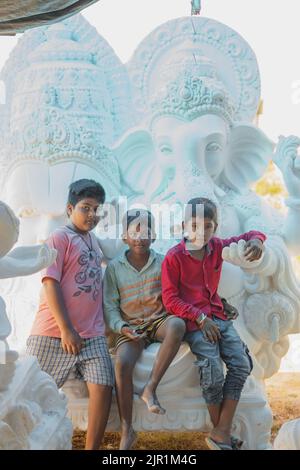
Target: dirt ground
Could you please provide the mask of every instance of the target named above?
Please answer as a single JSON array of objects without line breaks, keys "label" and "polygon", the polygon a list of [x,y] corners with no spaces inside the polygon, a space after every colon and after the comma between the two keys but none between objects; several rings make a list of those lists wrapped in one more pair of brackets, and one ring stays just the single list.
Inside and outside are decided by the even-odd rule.
[{"label": "dirt ground", "polygon": [[[288,420],[300,417],[300,373],[280,373],[266,381],[267,391],[269,397],[270,405],[273,411],[273,415],[272,440],[273,440],[282,424]],[[156,433],[139,433],[134,449],[153,450],[196,450],[207,449],[204,440],[205,434],[193,432],[183,433],[172,433],[166,432]],[[103,448],[107,450],[111,450],[118,449],[119,437],[119,433],[106,433],[104,441]],[[84,449],[85,433],[76,429],[73,436],[73,449]]]}]

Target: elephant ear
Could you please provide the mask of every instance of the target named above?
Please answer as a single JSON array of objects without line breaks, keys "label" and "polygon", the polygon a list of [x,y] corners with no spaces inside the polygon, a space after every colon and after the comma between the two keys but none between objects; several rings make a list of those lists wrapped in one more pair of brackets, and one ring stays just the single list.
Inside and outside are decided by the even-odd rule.
[{"label": "elephant ear", "polygon": [[124,192],[133,192],[137,194],[144,194],[152,174],[155,163],[155,151],[153,141],[150,132],[142,128],[134,128],[125,133],[121,139],[115,144],[112,150],[118,162],[121,174],[121,179]]},{"label": "elephant ear", "polygon": [[262,131],[253,125],[249,124],[239,124],[232,128],[228,160],[227,164],[223,172],[223,180],[226,185],[237,191],[242,192],[252,183],[258,180],[263,174],[272,157],[273,150],[275,145]]}]

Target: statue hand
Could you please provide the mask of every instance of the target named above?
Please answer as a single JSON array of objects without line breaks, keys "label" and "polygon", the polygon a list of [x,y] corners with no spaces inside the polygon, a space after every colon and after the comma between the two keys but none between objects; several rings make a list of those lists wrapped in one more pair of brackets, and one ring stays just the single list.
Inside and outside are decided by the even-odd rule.
[{"label": "statue hand", "polygon": [[49,247],[45,244],[42,244],[40,248],[37,259],[36,264],[37,269],[39,270],[47,267],[52,265],[56,259],[57,255],[57,250]]},{"label": "statue hand", "polygon": [[286,137],[280,136],[276,151],[272,159],[281,171],[283,175],[284,181],[290,196],[294,198],[300,199],[300,156],[298,153],[298,148],[300,148],[300,138],[296,136],[292,136]]},{"label": "statue hand", "polygon": [[[252,248],[250,243],[243,240],[241,240],[237,243],[231,243],[229,247],[225,247],[222,252],[222,256],[224,260],[233,264],[241,267],[247,269],[256,268],[263,258],[262,253],[262,247],[257,248],[255,244]],[[256,254],[256,250],[260,250],[260,255]],[[252,254],[253,250],[255,250],[255,256]]]},{"label": "statue hand", "polygon": [[43,245],[25,246],[18,247],[11,251],[8,256],[11,258],[19,259],[23,261],[30,261],[33,269],[33,267],[41,269],[51,265],[55,261],[57,254],[57,250],[49,247],[45,244],[41,244]]},{"label": "statue hand", "polygon": [[42,245],[30,246],[17,247],[0,260],[0,278],[4,278],[29,275],[35,273],[46,267],[51,265],[55,261],[57,253],[55,249],[50,248],[46,244]]}]

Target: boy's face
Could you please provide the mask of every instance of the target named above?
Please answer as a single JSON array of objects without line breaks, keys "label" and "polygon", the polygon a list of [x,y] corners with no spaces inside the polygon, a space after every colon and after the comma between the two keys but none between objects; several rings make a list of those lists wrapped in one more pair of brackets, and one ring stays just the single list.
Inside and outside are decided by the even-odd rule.
[{"label": "boy's face", "polygon": [[100,216],[99,212],[102,205],[96,199],[88,197],[81,200],[74,206],[70,204],[67,205],[67,209],[68,215],[71,221],[75,227],[79,230],[83,232],[88,232],[94,229],[100,220]]},{"label": "boy's face", "polygon": [[195,248],[200,249],[207,244],[214,235],[217,228],[217,224],[211,219],[207,218],[203,218],[196,216],[198,217],[191,217],[185,224],[183,221],[183,229],[186,234],[188,239],[195,247]]},{"label": "boy's face", "polygon": [[146,222],[144,223],[133,221],[129,226],[128,229],[123,237],[124,242],[129,246],[130,251],[140,255],[143,254],[148,253],[150,246],[153,241],[153,234],[148,226]]}]

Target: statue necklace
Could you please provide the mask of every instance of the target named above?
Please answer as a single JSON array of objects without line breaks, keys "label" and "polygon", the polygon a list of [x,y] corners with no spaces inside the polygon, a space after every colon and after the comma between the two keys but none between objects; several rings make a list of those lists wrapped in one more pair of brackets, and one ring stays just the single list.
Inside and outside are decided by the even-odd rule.
[{"label": "statue necklace", "polygon": [[83,241],[87,247],[90,253],[94,251],[93,247],[91,234],[88,232],[90,242],[90,246],[87,241],[82,234],[81,234],[75,229],[71,226],[70,225],[66,225],[67,229],[68,228],[79,236]]}]

